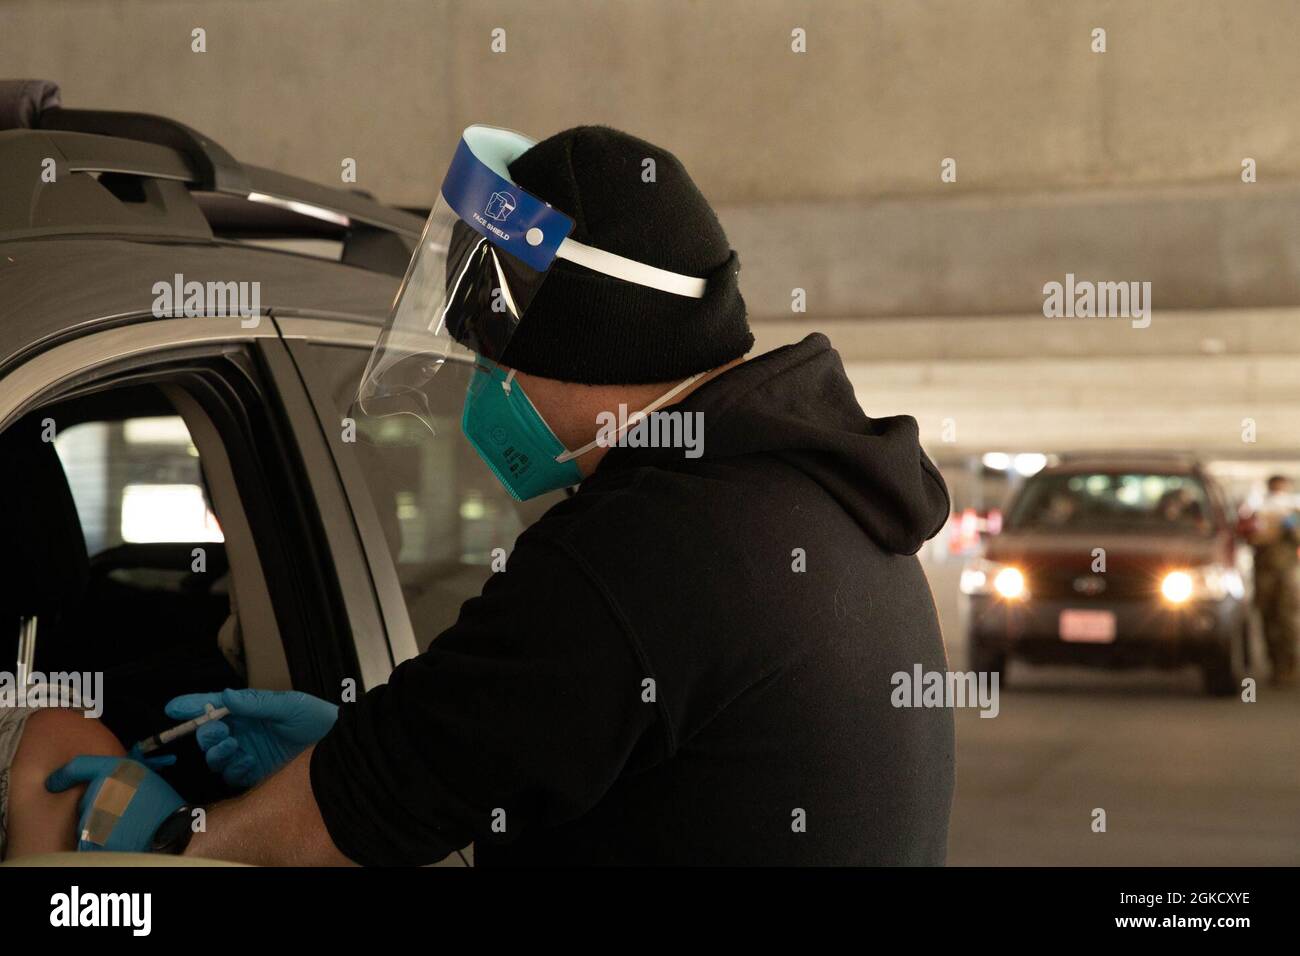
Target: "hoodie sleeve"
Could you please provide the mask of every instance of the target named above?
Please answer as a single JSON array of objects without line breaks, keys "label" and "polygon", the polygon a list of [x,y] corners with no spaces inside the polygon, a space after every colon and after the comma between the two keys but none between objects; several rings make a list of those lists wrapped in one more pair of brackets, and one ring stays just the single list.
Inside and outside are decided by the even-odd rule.
[{"label": "hoodie sleeve", "polygon": [[642,681],[650,675],[601,591],[574,559],[546,539],[525,533],[516,544],[506,571],[492,576],[480,596],[465,602],[456,623],[438,637],[426,652],[396,667],[387,684],[373,689],[355,704],[342,706],[334,729],[316,747],[310,767],[313,792],[333,842],[351,859],[364,865],[424,865],[472,842],[509,842],[532,825],[554,826],[591,809],[612,784],[635,751],[659,754],[666,736],[659,731],[656,704],[642,701]]}]

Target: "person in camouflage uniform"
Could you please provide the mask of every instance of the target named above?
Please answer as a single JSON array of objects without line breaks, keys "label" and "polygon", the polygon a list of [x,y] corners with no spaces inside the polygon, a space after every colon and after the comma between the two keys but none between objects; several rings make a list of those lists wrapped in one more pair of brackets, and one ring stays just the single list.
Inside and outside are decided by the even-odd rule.
[{"label": "person in camouflage uniform", "polygon": [[1290,480],[1281,475],[1271,477],[1268,482],[1268,495],[1255,514],[1249,540],[1254,550],[1254,583],[1255,601],[1262,620],[1264,636],[1272,666],[1274,684],[1293,684],[1296,680],[1297,613],[1300,608],[1300,587],[1297,583],[1297,566],[1300,562],[1300,516]]}]

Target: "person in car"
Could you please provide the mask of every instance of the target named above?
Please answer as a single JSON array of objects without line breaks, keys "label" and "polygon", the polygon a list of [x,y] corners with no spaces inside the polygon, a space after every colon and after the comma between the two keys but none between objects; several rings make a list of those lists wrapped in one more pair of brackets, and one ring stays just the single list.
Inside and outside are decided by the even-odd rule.
[{"label": "person in car", "polygon": [[1056,491],[1048,499],[1041,511],[1040,522],[1049,527],[1065,527],[1073,521],[1078,512],[1078,501],[1075,495],[1067,491]]},{"label": "person in car", "polygon": [[1195,527],[1197,531],[1204,532],[1209,529],[1209,522],[1201,502],[1189,488],[1181,487],[1165,493],[1158,504],[1158,513],[1166,523],[1174,525],[1190,525]]},{"label": "person in car", "polygon": [[34,854],[73,850],[78,844],[78,804],[86,788],[79,783],[53,795],[45,787],[48,776],[79,754],[94,753],[117,759],[126,753],[116,738],[99,720],[85,717],[81,710],[62,708],[0,707],[0,861]]},{"label": "person in car", "polygon": [[[581,126],[444,182],[442,195],[483,184],[510,195],[510,209],[485,193],[454,204],[456,230],[426,245],[448,260],[415,275],[447,283],[446,313],[416,315],[423,329],[444,328],[480,356],[465,402],[462,431],[505,486],[519,499],[576,484],[576,490],[518,537],[507,563],[424,653],[397,666],[385,684],[342,706],[303,694],[249,690],[178,697],[167,713],[185,720],[218,703],[231,713],[197,732],[210,766],[250,792],[207,809],[206,828],[177,849],[194,855],[265,864],[428,864],[473,843],[476,864],[939,864],[944,861],[953,784],[953,717],[950,709],[894,706],[891,674],[947,670],[932,594],[915,554],[948,520],[949,496],[909,417],[868,418],[836,352],[820,333],[756,357],[737,280],[738,262],[712,209],[672,153],[613,129]],[[690,449],[598,439],[605,416],[657,408],[705,427]],[[122,820],[142,846],[175,811],[178,799],[155,788],[126,807]],[[70,767],[63,777],[99,785],[122,768],[120,759]],[[488,328],[498,308],[523,317],[500,353]],[[564,247],[548,229],[559,213],[573,221]],[[438,362],[391,363],[377,363],[417,377]],[[472,163],[471,133],[469,129],[454,163]],[[519,135],[495,129],[482,137],[488,146]]]}]

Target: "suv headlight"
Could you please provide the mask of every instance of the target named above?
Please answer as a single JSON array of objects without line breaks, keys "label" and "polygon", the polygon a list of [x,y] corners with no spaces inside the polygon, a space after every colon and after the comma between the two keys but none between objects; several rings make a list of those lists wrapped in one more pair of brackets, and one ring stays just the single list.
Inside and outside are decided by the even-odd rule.
[{"label": "suv headlight", "polygon": [[961,571],[960,590],[967,595],[996,595],[1006,600],[1021,600],[1027,596],[1027,584],[1023,573],[1017,566],[980,559]]},{"label": "suv headlight", "polygon": [[1222,565],[1206,565],[1198,567],[1169,571],[1161,578],[1160,588],[1162,596],[1167,603],[1178,605],[1194,599],[1198,600],[1223,601],[1230,597],[1239,600],[1244,598],[1244,584],[1238,571],[1234,568]]}]

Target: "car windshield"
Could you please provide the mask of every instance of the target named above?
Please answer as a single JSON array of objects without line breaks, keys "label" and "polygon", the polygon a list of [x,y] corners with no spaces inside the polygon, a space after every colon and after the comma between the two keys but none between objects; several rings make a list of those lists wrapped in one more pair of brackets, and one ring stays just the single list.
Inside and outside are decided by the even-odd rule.
[{"label": "car windshield", "polygon": [[1181,474],[1098,472],[1077,472],[1065,474],[1041,474],[1028,481],[1012,507],[1007,524],[1008,529],[1034,531],[1106,531],[1140,533],[1187,533],[1208,534],[1211,530],[1210,508],[1204,485],[1194,476]]}]

